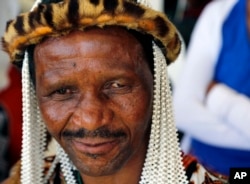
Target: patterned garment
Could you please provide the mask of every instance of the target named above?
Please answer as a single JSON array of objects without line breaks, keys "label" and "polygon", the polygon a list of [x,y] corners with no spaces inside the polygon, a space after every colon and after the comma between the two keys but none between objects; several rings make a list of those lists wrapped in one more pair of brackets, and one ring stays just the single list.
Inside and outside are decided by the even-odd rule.
[{"label": "patterned garment", "polygon": [[[228,184],[227,178],[224,176],[210,172],[209,172],[202,167],[193,156],[189,155],[185,155],[184,157],[183,155],[183,164],[185,168],[187,177],[189,181],[189,184]],[[18,162],[12,170],[10,174],[10,177],[3,183],[1,184],[20,184],[20,162]],[[65,180],[60,169],[60,165],[58,164],[48,184],[66,184]],[[45,175],[49,169],[54,158],[55,157],[47,157],[45,160],[45,165],[44,167]],[[83,184],[79,176],[80,176],[78,172],[74,173],[78,182],[78,184]]]},{"label": "patterned garment", "polygon": [[212,172],[206,170],[203,166],[198,163],[196,158],[190,155],[186,155],[184,156],[183,157],[183,163],[186,173],[188,180],[189,180],[189,184],[227,184],[228,182],[228,178],[225,176]]}]

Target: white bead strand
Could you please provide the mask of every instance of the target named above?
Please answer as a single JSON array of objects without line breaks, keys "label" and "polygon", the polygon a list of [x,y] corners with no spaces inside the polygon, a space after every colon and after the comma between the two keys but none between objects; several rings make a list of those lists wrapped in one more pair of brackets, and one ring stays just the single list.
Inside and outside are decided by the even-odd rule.
[{"label": "white bead strand", "polygon": [[34,91],[33,85],[30,79],[29,68],[28,64],[27,53],[23,62],[22,73],[22,90],[23,98],[22,96],[23,110],[23,127],[22,142],[21,165],[21,184],[38,183],[43,183],[43,160],[44,154],[43,156],[45,145],[45,126],[41,120],[39,112],[37,110],[37,104],[36,97]]},{"label": "white bead strand", "polygon": [[75,168],[70,160],[68,156],[58,143],[58,154],[61,165],[62,171],[67,184],[75,184],[77,183],[75,178],[73,174],[73,171]]},{"label": "white bead strand", "polygon": [[154,53],[155,61],[160,65],[160,69],[161,77],[161,90],[160,88],[161,94],[161,101],[160,99],[161,105],[161,141],[160,145],[161,147],[159,151],[160,153],[160,159],[159,168],[160,168],[159,172],[161,176],[159,176],[159,183],[177,184],[181,183],[185,184],[189,182],[187,182],[182,161],[181,153],[177,136],[177,130],[174,121],[172,103],[172,99],[167,70],[167,66],[165,58],[162,53],[159,47],[154,44],[153,49],[154,47]]}]

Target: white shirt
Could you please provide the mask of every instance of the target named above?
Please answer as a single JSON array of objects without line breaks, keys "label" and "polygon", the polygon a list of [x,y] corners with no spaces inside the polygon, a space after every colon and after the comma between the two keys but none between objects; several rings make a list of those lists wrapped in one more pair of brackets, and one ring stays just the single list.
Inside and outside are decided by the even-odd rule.
[{"label": "white shirt", "polygon": [[212,88],[208,95],[205,94],[208,86],[213,78],[215,66],[222,42],[221,33],[222,25],[226,17],[230,12],[237,0],[215,0],[207,5],[199,18],[192,34],[191,40],[184,63],[183,69],[180,74],[180,77],[174,91],[174,106],[176,122],[178,128],[188,135],[208,144],[216,146],[239,149],[250,150],[250,102],[249,98],[222,84],[219,84]]}]

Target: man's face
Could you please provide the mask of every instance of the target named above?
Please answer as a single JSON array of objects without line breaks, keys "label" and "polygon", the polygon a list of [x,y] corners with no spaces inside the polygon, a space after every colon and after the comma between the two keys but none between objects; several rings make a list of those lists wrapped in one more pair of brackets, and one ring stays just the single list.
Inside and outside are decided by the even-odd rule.
[{"label": "man's face", "polygon": [[142,47],[134,37],[124,30],[120,28],[110,28],[106,30],[94,29],[83,32],[75,31],[65,36],[58,38],[51,38],[36,46],[34,54],[36,77],[36,91],[41,112],[45,123],[51,135],[55,138],[68,154],[70,158],[81,173],[92,176],[97,176],[111,174],[128,165],[135,165],[144,160],[147,147],[147,142],[152,109],[153,83],[152,75],[149,69],[143,54]]}]

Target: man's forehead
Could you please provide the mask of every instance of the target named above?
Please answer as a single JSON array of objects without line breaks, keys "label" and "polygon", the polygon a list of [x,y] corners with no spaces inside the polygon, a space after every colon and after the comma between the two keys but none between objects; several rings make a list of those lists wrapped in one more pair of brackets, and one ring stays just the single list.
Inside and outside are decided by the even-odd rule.
[{"label": "man's forehead", "polygon": [[[100,28],[95,28],[82,31],[77,30],[73,31],[66,35],[55,37],[48,38],[42,42],[38,44],[35,48],[34,62],[40,62],[47,63],[51,60],[69,61],[76,57],[80,57],[86,59],[108,59],[119,60],[122,56],[124,60],[125,59],[138,62],[140,60],[144,60],[144,51],[143,44],[138,41],[136,37],[123,28],[115,27],[109,27],[104,29]],[[152,47],[150,41],[146,44]]]},{"label": "man's forehead", "polygon": [[[48,38],[36,46],[34,54],[34,63],[42,62],[44,66],[48,65],[50,62],[50,65],[58,65],[58,61],[60,61],[60,65],[65,61],[70,62],[74,60],[74,57],[79,57],[79,56],[83,59],[109,59],[111,64],[112,60],[116,62],[122,59],[129,61],[136,66],[140,65],[140,63],[153,63],[152,58],[153,56],[148,53],[152,53],[152,38],[147,35],[142,35],[141,33],[129,30],[123,27],[111,26],[112,27],[99,28],[95,27],[81,31],[77,30],[71,32],[66,35],[55,37]],[[53,63],[53,60],[57,60],[57,63]],[[151,69],[152,69],[151,64],[149,64]]]},{"label": "man's forehead", "polygon": [[[119,26],[108,26],[103,28],[97,27],[91,27],[87,29],[83,30],[74,30],[65,34],[61,35],[53,36],[44,38],[42,42],[41,42],[36,45],[44,44],[42,43],[46,42],[50,43],[57,42],[68,39],[72,39],[72,37],[79,38],[77,39],[83,38],[87,38],[91,37],[93,41],[94,40],[95,40],[96,35],[100,36],[104,36],[103,37],[104,40],[109,39],[112,37],[115,38],[115,37],[119,38],[120,41],[118,42],[124,42],[129,39],[136,40],[137,40],[136,36],[132,34],[132,32],[123,27]],[[142,34],[140,33],[138,32],[138,34]]]},{"label": "man's forehead", "polygon": [[[144,52],[142,45],[130,33],[123,29],[118,28],[109,28],[105,30],[100,28],[96,29],[86,30],[88,31],[75,31],[63,36],[55,38],[50,38],[46,41],[37,45],[35,50],[34,61],[35,63],[37,76],[45,78],[49,81],[54,77],[50,76],[61,76],[58,78],[65,78],[72,75],[76,72],[83,71],[84,75],[94,73],[98,75],[122,76],[130,74],[134,74],[138,72],[142,73],[142,71],[148,71],[147,60],[144,56]],[[123,37],[118,36],[123,34]],[[106,36],[107,33],[110,36]]]}]

